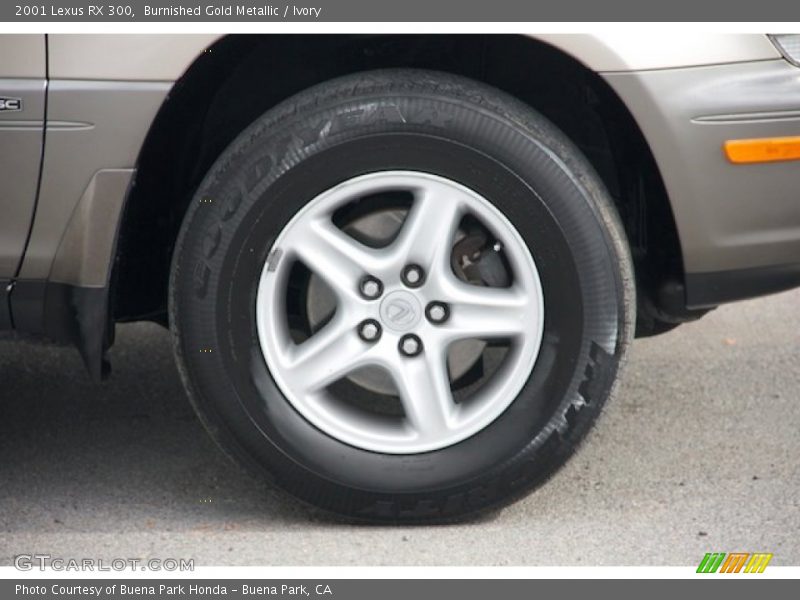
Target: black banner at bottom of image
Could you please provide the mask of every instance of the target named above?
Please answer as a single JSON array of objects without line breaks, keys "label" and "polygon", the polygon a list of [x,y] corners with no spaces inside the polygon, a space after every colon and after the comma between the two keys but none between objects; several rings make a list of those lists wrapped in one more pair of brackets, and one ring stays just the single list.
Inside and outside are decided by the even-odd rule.
[{"label": "black banner at bottom of image", "polygon": [[726,600],[767,593],[774,597],[796,587],[797,582],[792,580],[741,578],[712,578],[659,580],[647,579],[625,580],[603,579],[599,580],[507,579],[471,580],[414,579],[398,580],[379,579],[283,580],[242,580],[238,579],[190,580],[115,580],[111,579],[83,580],[72,579],[0,580],[0,599],[38,600],[44,598],[55,600],[114,599],[144,598],[153,600],[190,599],[261,599],[302,600],[306,598],[342,600],[401,600],[431,598],[441,598],[465,600],[495,598],[506,600],[529,599],[546,595],[595,597],[607,593],[641,596],[646,593],[648,600],[700,597],[707,597],[709,592],[726,594]]}]

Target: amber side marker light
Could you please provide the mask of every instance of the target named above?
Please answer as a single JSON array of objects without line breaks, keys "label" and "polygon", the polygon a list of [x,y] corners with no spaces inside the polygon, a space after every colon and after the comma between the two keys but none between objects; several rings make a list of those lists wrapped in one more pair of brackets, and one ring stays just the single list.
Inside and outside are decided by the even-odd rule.
[{"label": "amber side marker light", "polygon": [[784,137],[755,139],[733,140],[726,141],[723,146],[725,155],[734,164],[744,164],[800,160],[800,136]]}]

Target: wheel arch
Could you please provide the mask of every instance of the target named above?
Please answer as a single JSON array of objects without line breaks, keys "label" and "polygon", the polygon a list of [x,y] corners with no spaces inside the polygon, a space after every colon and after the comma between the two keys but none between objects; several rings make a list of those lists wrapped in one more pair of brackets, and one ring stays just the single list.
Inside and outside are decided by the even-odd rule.
[{"label": "wheel arch", "polygon": [[[532,37],[512,35],[391,35],[222,36],[195,59],[172,89],[153,122],[141,150],[120,225],[111,289],[111,320],[118,321],[149,319],[165,323],[170,258],[182,217],[198,183],[219,154],[253,119],[284,99],[312,85],[348,73],[379,68],[408,67],[432,69],[463,75],[499,88],[533,106],[561,128],[584,153],[601,176],[618,206],[634,257],[640,297],[640,334],[653,333],[653,322],[686,320],[683,264],[677,228],[660,173],[645,138],[624,103],[597,73],[573,55],[553,45],[555,36],[548,36],[546,42]],[[530,72],[520,77],[520,64]],[[139,285],[148,278],[153,285]]]}]

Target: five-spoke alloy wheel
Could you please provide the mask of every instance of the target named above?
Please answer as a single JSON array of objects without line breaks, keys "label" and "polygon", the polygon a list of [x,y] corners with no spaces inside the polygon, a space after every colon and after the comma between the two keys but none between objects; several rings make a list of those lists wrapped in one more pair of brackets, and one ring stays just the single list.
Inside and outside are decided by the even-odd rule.
[{"label": "five-spoke alloy wheel", "polygon": [[[330,436],[357,447],[378,452],[409,454],[436,450],[459,442],[487,426],[510,406],[529,376],[539,349],[543,327],[543,300],[541,286],[531,254],[511,223],[486,198],[450,180],[422,172],[382,171],[352,178],[312,199],[281,232],[270,253],[281,258],[264,265],[256,303],[259,337],[268,367],[289,402],[312,423]],[[386,246],[370,248],[334,225],[334,213],[350,204],[375,199],[376,211],[385,206],[377,200],[385,193],[407,193],[411,201],[398,232]],[[324,326],[297,345],[291,333],[292,307],[283,302],[297,260],[324,282],[335,296],[335,308]],[[467,234],[461,224],[469,218],[473,232],[480,226],[503,251],[507,287],[491,287],[460,279],[453,268],[454,254]],[[508,348],[490,381],[468,397],[454,398],[455,379],[447,366],[454,343],[467,341],[484,348],[490,342],[504,342]],[[376,411],[360,410],[328,388],[356,371],[369,369],[386,372],[391,383],[386,395],[397,395],[403,415],[394,420]],[[468,357],[475,363],[480,357],[474,353]]]}]

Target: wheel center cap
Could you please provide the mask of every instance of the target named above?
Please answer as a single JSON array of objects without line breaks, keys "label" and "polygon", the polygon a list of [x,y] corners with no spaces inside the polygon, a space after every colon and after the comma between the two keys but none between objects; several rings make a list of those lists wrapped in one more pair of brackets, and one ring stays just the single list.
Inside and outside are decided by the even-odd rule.
[{"label": "wheel center cap", "polygon": [[381,303],[380,308],[380,316],[381,320],[386,327],[399,332],[407,331],[416,326],[420,320],[422,313],[422,308],[420,303],[414,295],[406,291],[399,290],[388,294]]}]

